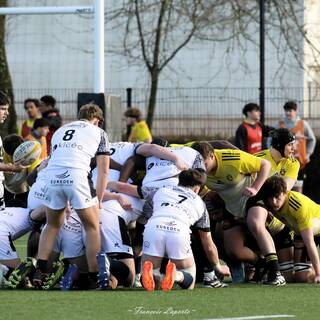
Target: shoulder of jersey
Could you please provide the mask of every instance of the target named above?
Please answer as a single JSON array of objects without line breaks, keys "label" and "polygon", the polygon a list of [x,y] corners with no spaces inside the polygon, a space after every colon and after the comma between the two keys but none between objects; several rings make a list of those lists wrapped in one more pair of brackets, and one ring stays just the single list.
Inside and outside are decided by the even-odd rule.
[{"label": "shoulder of jersey", "polygon": [[239,150],[223,149],[218,151],[220,151],[222,161],[231,161],[240,160],[241,156],[241,152]]},{"label": "shoulder of jersey", "polygon": [[254,156],[259,157],[265,157],[267,155],[267,151],[261,151],[256,153],[255,152]]},{"label": "shoulder of jersey", "polygon": [[298,163],[299,161],[295,158],[293,157],[289,157],[288,160],[293,163]]},{"label": "shoulder of jersey", "polygon": [[293,209],[295,211],[299,210],[302,204],[301,203],[297,196],[293,193],[290,193],[288,197],[288,199],[289,207]]}]

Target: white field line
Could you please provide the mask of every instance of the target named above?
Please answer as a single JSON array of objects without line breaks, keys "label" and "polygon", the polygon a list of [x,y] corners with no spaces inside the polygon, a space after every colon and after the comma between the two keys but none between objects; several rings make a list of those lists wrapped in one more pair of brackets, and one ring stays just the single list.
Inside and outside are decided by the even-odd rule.
[{"label": "white field line", "polygon": [[284,315],[266,315],[248,316],[241,317],[223,318],[217,318],[203,319],[206,320],[246,320],[263,319],[271,319],[288,318],[293,318],[296,316],[294,315],[288,315],[282,314]]}]

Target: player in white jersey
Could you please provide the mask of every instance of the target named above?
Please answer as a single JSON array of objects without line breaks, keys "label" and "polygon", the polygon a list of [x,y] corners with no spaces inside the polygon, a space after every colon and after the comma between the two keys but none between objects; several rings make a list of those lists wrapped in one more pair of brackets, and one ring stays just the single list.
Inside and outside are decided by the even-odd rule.
[{"label": "player in white jersey", "polygon": [[[92,283],[96,282],[99,268],[96,256],[100,248],[99,217],[99,208],[106,188],[109,165],[109,143],[106,133],[98,126],[103,119],[103,112],[97,105],[89,104],[81,107],[78,116],[78,121],[69,123],[58,129],[52,137],[52,153],[46,171],[46,198],[45,203],[47,207],[47,223],[41,234],[39,246],[37,269],[33,282],[35,286],[43,287],[47,273],[47,262],[54,245],[55,238],[64,220],[64,213],[68,200],[77,212],[83,224],[87,234],[86,253],[90,276]],[[96,193],[91,187],[89,176],[91,159],[96,156],[98,171],[98,179]]]},{"label": "player in white jersey", "polygon": [[190,244],[190,227],[193,226],[199,230],[201,241],[208,258],[217,271],[222,272],[217,249],[211,238],[209,216],[205,204],[197,194],[206,181],[206,175],[204,170],[199,169],[182,171],[179,176],[179,185],[161,188],[154,194],[153,199],[154,211],[152,217],[147,222],[144,233],[143,248],[143,264],[142,283],[146,290],[151,291],[155,290],[155,281],[159,280],[160,274],[160,268],[163,257],[167,257],[170,260],[166,268],[166,273],[161,283],[162,290],[167,291],[171,289],[175,281],[184,289],[191,289],[194,287],[196,271],[194,259]]},{"label": "player in white jersey", "polygon": [[10,207],[0,211],[0,263],[8,267],[10,272],[19,265],[20,259],[16,250],[14,246],[13,241],[21,237],[31,230],[36,222],[44,219],[45,215],[45,211],[44,207],[31,211],[28,209],[16,207]]}]

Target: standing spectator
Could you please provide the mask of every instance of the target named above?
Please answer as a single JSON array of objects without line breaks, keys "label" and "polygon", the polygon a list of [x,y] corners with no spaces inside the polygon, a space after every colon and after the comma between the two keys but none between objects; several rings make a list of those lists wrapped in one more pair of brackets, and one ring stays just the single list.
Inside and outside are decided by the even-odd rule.
[{"label": "standing spectator", "polygon": [[46,137],[47,145],[47,154],[50,155],[51,149],[51,141],[52,137],[56,130],[58,130],[62,125],[62,119],[60,115],[59,110],[58,108],[52,108],[43,113],[43,117],[49,121],[49,131]]},{"label": "standing spectator", "polygon": [[43,115],[46,111],[53,109],[56,105],[56,100],[53,96],[49,95],[45,95],[40,98],[41,105],[40,103],[40,110]]},{"label": "standing spectator", "polygon": [[264,147],[264,138],[268,137],[270,132],[273,128],[260,123],[260,119],[261,113],[259,105],[253,103],[249,103],[244,106],[243,111],[245,118],[242,123],[238,128],[236,132],[235,144],[238,148],[251,154],[261,151]]},{"label": "standing spectator", "polygon": [[42,151],[40,156],[40,160],[42,160],[46,159],[48,155],[47,150],[47,144],[46,137],[49,131],[49,125],[50,125],[49,121],[45,118],[39,118],[41,119],[36,119],[34,123],[33,128],[30,133],[25,139],[26,140],[38,141],[41,145]]},{"label": "standing spectator", "polygon": [[284,106],[285,117],[276,124],[277,127],[284,128],[288,128],[291,132],[295,134],[296,140],[295,148],[295,152],[294,156],[299,160],[300,164],[300,169],[297,181],[295,185],[292,190],[302,192],[303,188],[303,183],[306,178],[305,165],[310,161],[310,157],[313,153],[316,145],[316,139],[314,133],[309,124],[306,120],[301,119],[298,115],[298,107],[296,101],[287,101]]},{"label": "standing spectator", "polygon": [[39,118],[41,118],[40,107],[40,100],[36,99],[29,98],[24,101],[24,108],[28,116],[27,120],[23,122],[22,126],[19,129],[19,135],[24,139],[30,132],[33,127],[34,121]]},{"label": "standing spectator", "polygon": [[140,142],[151,143],[152,139],[152,137],[151,133],[147,124],[144,120],[141,120],[141,111],[137,108],[129,108],[124,114],[127,120],[127,125],[131,127],[131,131],[129,136],[128,139],[129,142]]}]

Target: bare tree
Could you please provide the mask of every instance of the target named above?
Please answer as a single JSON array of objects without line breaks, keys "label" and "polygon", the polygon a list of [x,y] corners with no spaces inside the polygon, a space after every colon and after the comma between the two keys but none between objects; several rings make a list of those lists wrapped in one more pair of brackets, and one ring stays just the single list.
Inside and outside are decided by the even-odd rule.
[{"label": "bare tree", "polygon": [[[10,114],[8,118],[4,124],[0,128],[0,133],[4,136],[11,133],[17,132],[16,115],[14,104],[14,97],[12,83],[8,65],[5,46],[5,16],[0,15],[0,89],[8,94],[11,98],[12,103],[9,110]],[[0,0],[0,7],[7,7],[7,0]]]}]

